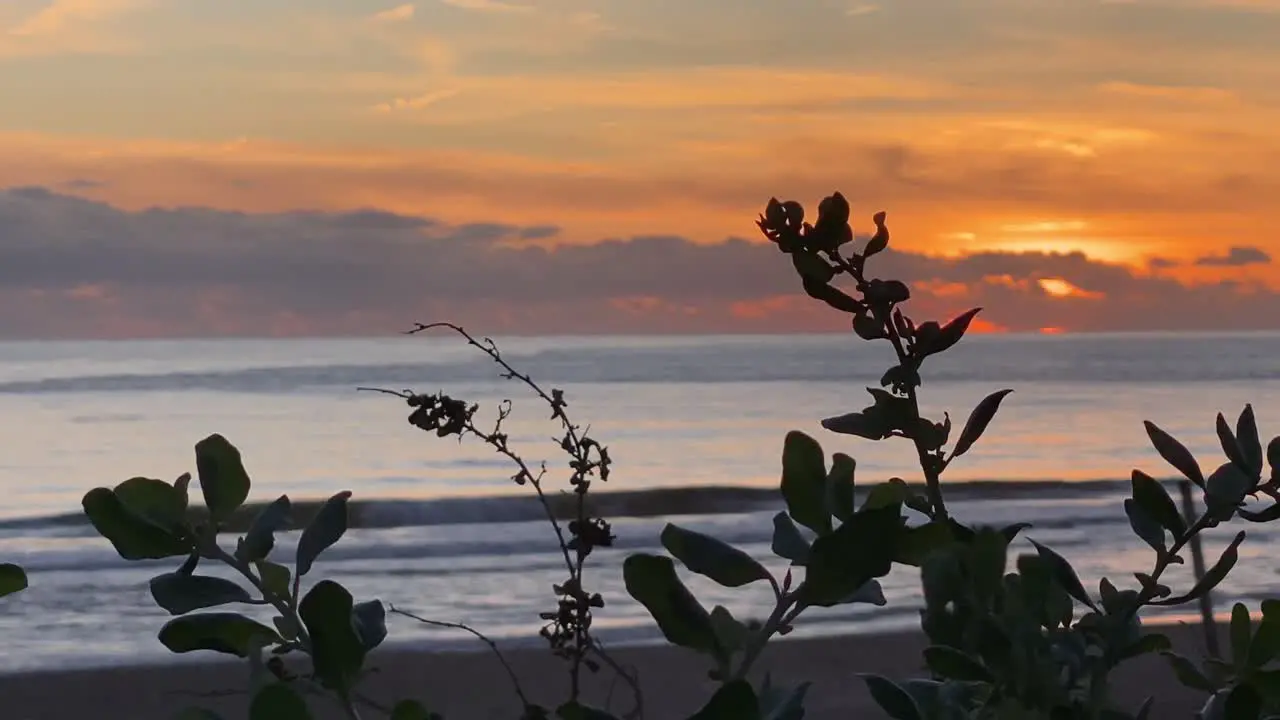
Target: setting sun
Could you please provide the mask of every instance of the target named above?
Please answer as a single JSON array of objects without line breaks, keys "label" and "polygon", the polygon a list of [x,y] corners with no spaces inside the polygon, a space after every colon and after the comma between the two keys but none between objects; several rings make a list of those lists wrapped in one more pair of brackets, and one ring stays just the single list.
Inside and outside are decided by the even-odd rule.
[{"label": "setting sun", "polygon": [[1104,296],[1100,293],[1091,292],[1084,290],[1061,278],[1040,278],[1038,283],[1042,290],[1050,296],[1058,298],[1069,298],[1074,297],[1090,299],[1098,299]]}]

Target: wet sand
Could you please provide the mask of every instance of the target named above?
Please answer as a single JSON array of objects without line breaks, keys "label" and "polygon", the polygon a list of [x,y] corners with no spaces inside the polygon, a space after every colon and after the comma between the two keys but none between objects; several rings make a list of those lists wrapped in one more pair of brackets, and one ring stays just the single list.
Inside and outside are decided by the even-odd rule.
[{"label": "wet sand", "polygon": [[[195,705],[217,711],[227,720],[247,718],[247,699],[241,691],[247,680],[246,665],[218,660],[209,662],[24,673],[0,676],[0,718],[7,720],[173,720],[181,709]],[[873,704],[856,673],[871,672],[894,678],[920,677],[922,636],[914,634],[862,635],[781,641],[769,646],[758,667],[770,671],[776,682],[791,684],[807,679],[813,681],[806,720],[847,720],[885,717]],[[369,665],[378,670],[361,685],[363,694],[383,705],[404,697],[417,698],[450,720],[518,720],[520,707],[505,672],[492,654],[481,652],[436,653],[383,648],[369,657]],[[680,720],[693,713],[714,689],[715,683],[705,677],[710,663],[703,657],[681,649],[666,647],[639,647],[615,651],[615,658],[638,671],[648,720]],[[1204,697],[1179,686],[1162,658],[1148,656],[1129,663],[1115,679],[1117,694],[1127,708],[1136,709],[1148,694],[1158,699],[1152,717],[1173,720],[1190,717]],[[542,649],[520,649],[505,654],[532,701],[551,705],[565,694],[564,664]],[[605,669],[587,683],[585,698],[602,707],[608,702],[619,717],[631,708],[631,695],[620,682],[611,688],[610,673]],[[1202,639],[1198,626],[1177,626],[1166,629],[1180,652],[1199,658]],[[316,720],[344,717],[334,706],[317,700],[312,704]],[[371,706],[361,711],[364,719],[387,717]]]}]

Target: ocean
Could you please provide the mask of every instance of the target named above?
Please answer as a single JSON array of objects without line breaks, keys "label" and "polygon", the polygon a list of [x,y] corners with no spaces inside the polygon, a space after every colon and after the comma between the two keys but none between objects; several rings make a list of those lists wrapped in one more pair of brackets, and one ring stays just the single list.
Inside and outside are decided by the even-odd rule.
[{"label": "ocean", "polygon": [[[513,445],[532,462],[548,460],[550,488],[565,488],[555,472],[564,466],[546,408],[455,335],[377,339],[0,342],[0,560],[24,564],[32,587],[0,602],[1,671],[159,660],[170,657],[154,636],[168,616],[151,601],[146,580],[178,562],[126,563],[84,522],[79,503],[85,491],[140,475],[169,479],[194,470],[193,444],[210,433],[222,433],[240,448],[254,483],[251,500],[318,500],[343,489],[353,491],[360,522],[318,562],[312,576],[339,579],[362,600],[375,598],[429,618],[468,623],[506,644],[538,644],[539,612],[552,606],[551,585],[563,579],[552,535],[529,491],[510,482],[513,469],[484,445],[429,436],[406,423],[409,408],[394,397],[356,391],[359,386],[444,392],[478,403],[489,418],[504,397],[516,404],[508,427]],[[894,476],[917,480],[913,451],[905,441],[872,442],[823,431],[820,418],[863,408],[890,358],[886,347],[841,335],[814,336],[497,338],[505,356],[546,386],[565,389],[572,417],[610,448],[614,473],[597,491],[630,493],[611,504],[617,544],[592,556],[586,581],[609,603],[597,616],[596,632],[609,644],[654,642],[659,637],[642,609],[625,594],[619,567],[627,553],[658,550],[658,533],[668,520],[711,533],[767,559],[784,434],[796,428],[857,459],[861,489]],[[1280,334],[975,336],[925,365],[922,393],[926,413],[949,411],[958,429],[975,403],[994,389],[1014,388],[985,437],[947,472],[946,486],[953,514],[968,522],[1033,522],[1027,535],[1069,556],[1089,587],[1105,574],[1122,587],[1135,585],[1132,572],[1150,569],[1151,551],[1130,532],[1121,506],[1132,467],[1166,479],[1173,474],[1148,444],[1141,421],[1149,418],[1186,443],[1209,469],[1221,461],[1213,419],[1253,403],[1265,440],[1280,432]],[[917,573],[897,568],[884,582],[888,605],[809,610],[794,636],[905,629],[917,625],[920,602]],[[1219,609],[1280,594],[1275,529],[1242,523],[1249,534],[1236,571],[1214,596]],[[722,603],[741,618],[767,615],[772,597],[766,585],[726,590],[686,573],[689,584],[708,607]],[[392,616],[389,642],[453,649],[477,648],[469,637]],[[1236,527],[1212,531],[1205,548],[1211,563]],[[1169,576],[1175,590],[1190,587],[1185,567]],[[282,536],[276,552],[290,558],[296,534]]]}]

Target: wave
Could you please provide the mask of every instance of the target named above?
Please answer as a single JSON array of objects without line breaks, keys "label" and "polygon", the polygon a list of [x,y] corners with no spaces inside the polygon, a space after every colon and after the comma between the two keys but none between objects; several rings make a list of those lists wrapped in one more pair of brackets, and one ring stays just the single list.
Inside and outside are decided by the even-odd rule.
[{"label": "wave", "polygon": [[[651,383],[878,382],[884,367],[880,355],[873,362],[864,348],[840,336],[786,340],[775,337],[652,345],[619,342],[611,346],[574,346],[528,349],[518,344],[504,351],[519,363],[523,371],[549,383]],[[1079,337],[1060,342],[1029,339],[987,339],[958,347],[951,362],[930,367],[928,382],[1076,382],[1121,383],[1258,381],[1280,379],[1280,368],[1273,361],[1280,339],[1266,335],[1232,338],[1233,362],[1221,363],[1200,337],[1093,338]],[[103,372],[66,376],[11,379],[0,383],[0,394],[195,390],[258,393],[283,393],[372,385],[433,391],[443,385],[496,381],[497,372],[483,357],[439,353],[437,348],[425,347],[420,361],[335,362],[324,364],[264,360],[262,365],[221,369],[179,369],[156,372]]]},{"label": "wave", "polygon": [[[360,529],[379,529],[480,524],[503,524],[542,521],[547,512],[531,493],[524,495],[465,496],[424,499],[377,498],[367,499],[353,498],[349,504],[349,527]],[[733,486],[692,486],[597,492],[588,497],[589,513],[611,519],[701,515],[715,516],[764,511],[782,507],[782,499],[777,488]],[[1030,501],[1055,501],[1098,498],[1127,491],[1128,481],[1109,480],[1064,481],[1044,480],[1036,481],[976,481],[947,483],[948,498],[953,502]],[[0,531],[15,531],[85,527],[89,524],[82,512],[0,519]],[[576,496],[567,493],[547,494],[547,506],[558,519],[567,520],[576,516]],[[240,508],[226,523],[228,532],[244,532],[266,502],[250,502]],[[292,503],[292,528],[302,528],[319,509],[323,499],[295,499]],[[864,492],[870,485],[859,486]]]}]

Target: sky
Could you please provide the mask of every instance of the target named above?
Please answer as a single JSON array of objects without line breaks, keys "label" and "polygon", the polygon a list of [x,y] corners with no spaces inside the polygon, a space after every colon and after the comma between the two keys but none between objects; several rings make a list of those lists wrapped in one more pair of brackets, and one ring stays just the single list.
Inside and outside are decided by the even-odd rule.
[{"label": "sky", "polygon": [[363,0],[3,0],[0,20],[0,338],[384,334],[420,321],[453,320],[489,334],[848,331],[848,319],[802,296],[791,264],[761,238],[753,222],[771,196],[810,206],[837,189],[851,200],[856,232],[872,232],[871,215],[886,210],[893,241],[872,273],[913,284],[908,311],[920,321],[983,306],[979,330],[1042,332],[1280,328],[1280,89],[1280,0],[420,0],[408,3]]}]

